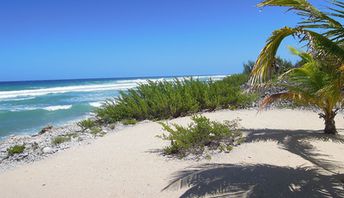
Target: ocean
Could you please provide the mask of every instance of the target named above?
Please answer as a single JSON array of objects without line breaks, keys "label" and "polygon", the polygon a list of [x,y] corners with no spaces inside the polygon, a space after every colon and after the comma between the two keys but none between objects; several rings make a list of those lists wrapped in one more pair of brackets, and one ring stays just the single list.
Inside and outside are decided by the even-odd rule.
[{"label": "ocean", "polygon": [[[165,80],[172,80],[176,78],[186,78],[184,77],[156,77],[152,78],[124,78],[102,79],[57,80],[39,81],[5,82],[0,82],[0,139],[9,135],[16,134],[31,134],[36,133],[41,129],[47,125],[60,126],[80,120],[90,115],[96,108],[100,107],[105,100],[109,99],[113,99],[119,95],[119,91],[134,88],[140,83],[144,83],[148,80],[156,81]],[[216,80],[223,79],[224,75],[216,75],[212,76],[192,76],[201,80],[207,80],[211,79]]]}]

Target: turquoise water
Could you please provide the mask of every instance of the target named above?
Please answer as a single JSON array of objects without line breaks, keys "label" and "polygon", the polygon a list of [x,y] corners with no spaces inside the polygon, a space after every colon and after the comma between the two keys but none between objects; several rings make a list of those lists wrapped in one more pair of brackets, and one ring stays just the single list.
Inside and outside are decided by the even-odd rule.
[{"label": "turquoise water", "polygon": [[[42,128],[48,125],[52,125],[57,126],[81,119],[89,114],[96,108],[101,106],[102,102],[108,99],[114,98],[118,96],[120,90],[125,90],[136,87],[140,83],[144,83],[148,80],[172,80],[176,77],[160,77],[158,78],[133,78],[111,79],[95,79],[73,80],[36,81],[14,82],[0,82],[0,137],[4,137],[13,134],[29,134],[36,133]],[[198,76],[202,81],[211,78],[215,80],[223,78],[225,76]]]}]

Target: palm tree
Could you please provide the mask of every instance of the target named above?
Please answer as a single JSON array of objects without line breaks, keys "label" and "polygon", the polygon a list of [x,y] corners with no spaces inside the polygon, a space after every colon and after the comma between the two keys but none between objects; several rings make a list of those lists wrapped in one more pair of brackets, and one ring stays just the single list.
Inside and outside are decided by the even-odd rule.
[{"label": "palm tree", "polygon": [[[252,72],[251,81],[253,83],[261,83],[268,80],[270,77],[273,69],[276,53],[282,41],[289,36],[294,36],[294,38],[298,38],[300,42],[306,42],[309,50],[317,58],[328,57],[329,59],[336,60],[335,65],[336,67],[343,66],[344,62],[344,52],[343,48],[344,42],[344,28],[342,24],[331,17],[334,17],[344,19],[344,1],[331,1],[335,8],[330,8],[328,15],[320,11],[313,6],[306,0],[267,0],[257,5],[260,7],[271,6],[283,6],[295,11],[298,15],[302,16],[302,19],[296,27],[284,27],[273,32],[271,37],[267,41],[266,45],[262,50],[257,60],[254,68]],[[321,33],[314,32],[317,30],[323,32]]]},{"label": "palm tree", "polygon": [[287,91],[280,93],[270,95],[264,98],[261,104],[261,108],[263,108],[267,105],[277,100],[282,99],[291,100],[298,104],[317,107],[321,109],[323,113],[319,114],[320,118],[323,118],[325,122],[325,127],[324,132],[327,134],[336,134],[337,132],[334,119],[343,101],[341,93],[342,81],[342,73],[331,67],[326,67],[326,63],[315,60],[311,54],[303,52],[299,52],[293,48],[293,52],[302,58],[302,64],[300,67],[289,70],[283,74],[275,81],[273,81],[273,85],[286,88]]},{"label": "palm tree", "polygon": [[302,66],[298,68],[292,69],[283,74],[275,84],[286,87],[289,91],[265,97],[262,104],[264,106],[278,99],[290,99],[298,103],[317,106],[324,112],[318,115],[325,120],[325,133],[336,134],[334,118],[339,108],[342,98],[341,90],[343,89],[344,53],[344,29],[341,23],[333,18],[344,18],[344,1],[331,1],[332,6],[326,14],[317,9],[306,0],[265,0],[257,6],[263,7],[266,6],[283,6],[295,11],[303,18],[296,27],[285,27],[273,32],[271,37],[267,41],[266,45],[261,52],[251,73],[250,82],[256,85],[265,86],[267,81],[271,79],[272,74],[275,69],[274,64],[276,53],[283,39],[289,36],[294,36],[294,38],[298,38],[300,42],[306,42],[308,53],[302,53],[292,50],[302,58]]}]

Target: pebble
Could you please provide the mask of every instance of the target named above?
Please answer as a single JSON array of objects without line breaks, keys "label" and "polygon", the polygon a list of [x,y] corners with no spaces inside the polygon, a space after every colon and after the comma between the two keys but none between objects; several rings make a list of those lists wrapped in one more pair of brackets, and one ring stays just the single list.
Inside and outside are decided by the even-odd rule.
[{"label": "pebble", "polygon": [[54,150],[50,147],[44,147],[42,150],[43,153],[46,154],[50,154],[54,153]]}]

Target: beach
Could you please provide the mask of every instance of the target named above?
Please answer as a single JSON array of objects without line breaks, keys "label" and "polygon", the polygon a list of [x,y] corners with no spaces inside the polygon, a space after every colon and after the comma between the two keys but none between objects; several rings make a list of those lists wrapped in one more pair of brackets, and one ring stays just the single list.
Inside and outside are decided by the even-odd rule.
[{"label": "beach", "polygon": [[[344,125],[343,114],[339,113],[335,120],[339,132],[339,136],[326,136],[322,134],[323,126],[323,120],[319,119],[317,113],[307,110],[274,109],[260,112],[254,109],[249,110],[222,110],[202,114],[213,120],[218,121],[240,119],[240,128],[246,136],[246,141],[228,153],[212,153],[210,159],[203,158],[199,160],[191,159],[179,159],[162,155],[162,149],[170,143],[155,137],[163,133],[160,125],[155,122],[147,121],[109,133],[103,137],[96,139],[89,144],[82,144],[51,155],[41,160],[19,166],[0,173],[1,197],[9,198],[14,197],[119,197],[193,197],[208,196],[212,193],[216,192],[225,196],[235,196],[244,197],[250,195],[269,197],[287,197],[294,196],[305,197],[310,195],[324,197],[338,197],[344,195],[344,191],[340,176],[344,171],[344,157],[342,153],[344,146],[342,137]],[[190,122],[190,117],[183,117],[168,121],[184,125]],[[179,178],[185,178],[180,181],[172,182]]]},{"label": "beach", "polygon": [[1,2],[0,21],[1,30],[0,43],[1,70],[0,81],[0,198],[124,198],[265,197],[269,198],[300,197],[344,197],[344,10],[344,0],[320,2],[307,0],[213,1],[100,1],[12,1]]}]

